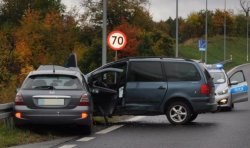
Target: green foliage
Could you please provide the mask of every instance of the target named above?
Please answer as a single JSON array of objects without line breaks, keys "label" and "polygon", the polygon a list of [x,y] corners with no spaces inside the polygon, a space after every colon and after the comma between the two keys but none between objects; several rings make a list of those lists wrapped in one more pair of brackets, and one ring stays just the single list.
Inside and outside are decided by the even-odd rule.
[{"label": "green foliage", "polygon": [[61,3],[61,0],[3,0],[2,4],[0,7],[1,12],[2,12],[0,16],[0,23],[9,25],[13,26],[17,24],[19,24],[20,19],[22,18],[26,10],[29,9],[38,11],[43,15],[40,15],[44,17],[48,11],[56,11],[59,13],[60,13],[64,12],[65,6],[64,7]]},{"label": "green foliage", "polygon": [[[225,65],[227,70],[233,67],[241,64],[246,63],[246,38],[236,37],[228,37],[227,40],[227,54],[226,59],[230,59],[230,55],[234,56],[233,57],[233,62]],[[224,55],[223,44],[224,46],[224,40],[223,36],[217,36],[209,38],[208,39],[208,63],[215,63],[223,61]],[[186,42],[180,45],[180,56],[183,57],[191,59],[201,59],[201,53],[198,49],[198,44],[197,46],[198,41],[197,39],[193,39]],[[203,53],[202,58],[204,61],[204,55]]]}]

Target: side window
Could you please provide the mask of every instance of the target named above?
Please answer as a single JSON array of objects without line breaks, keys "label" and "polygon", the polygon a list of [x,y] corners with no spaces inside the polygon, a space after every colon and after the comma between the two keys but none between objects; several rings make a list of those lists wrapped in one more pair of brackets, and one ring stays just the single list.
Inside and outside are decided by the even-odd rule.
[{"label": "side window", "polygon": [[230,77],[230,82],[236,82],[240,83],[245,81],[244,75],[242,71],[239,71],[235,73]]},{"label": "side window", "polygon": [[117,76],[116,72],[108,72],[104,74],[103,73],[102,80],[102,81],[108,85],[115,85],[116,84],[116,80]]},{"label": "side window", "polygon": [[148,62],[142,61],[144,62],[131,62],[130,65],[128,79],[129,82],[155,82],[162,81],[164,80],[163,71],[162,73],[161,63],[159,62]]},{"label": "side window", "polygon": [[164,65],[166,71],[167,77],[167,81],[171,82],[184,81],[199,81],[201,79],[200,74],[197,69],[194,65],[190,63],[176,62],[165,62]]}]

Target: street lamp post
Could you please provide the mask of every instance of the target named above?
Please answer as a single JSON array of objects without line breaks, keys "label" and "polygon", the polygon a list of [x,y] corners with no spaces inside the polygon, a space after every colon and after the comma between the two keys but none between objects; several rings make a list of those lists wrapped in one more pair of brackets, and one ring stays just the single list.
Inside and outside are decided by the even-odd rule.
[{"label": "street lamp post", "polygon": [[[248,63],[249,58],[248,54],[249,50],[249,40],[248,42],[249,38],[249,11],[247,11],[246,20],[247,18],[247,55],[246,60]],[[250,2],[249,0],[247,3],[247,8],[249,8],[248,5],[249,7],[249,2]]]},{"label": "street lamp post", "polygon": [[247,14],[247,59],[246,59],[248,63],[248,58],[249,60],[248,55],[248,50],[249,46],[248,42],[249,34],[249,28],[248,30],[249,24],[249,16],[248,15],[250,14]]},{"label": "street lamp post", "polygon": [[107,35],[107,0],[103,0],[103,18],[102,33],[102,65],[106,64],[107,58],[107,41],[106,43]]},{"label": "street lamp post", "polygon": [[176,52],[175,56],[178,57],[178,26],[179,28],[178,23],[178,0],[176,0]]},{"label": "street lamp post", "polygon": [[226,59],[226,30],[227,32],[226,27],[226,19],[227,21],[226,16],[226,0],[225,0],[224,7],[224,62]]},{"label": "street lamp post", "polygon": [[207,57],[208,43],[208,38],[207,40],[208,36],[207,38],[208,30],[207,32],[208,28],[208,22],[207,18],[208,20],[207,7],[207,0],[206,1],[206,18],[205,25],[206,23],[205,28],[205,36],[206,46],[205,50],[206,48],[205,53],[205,63],[207,63]]}]

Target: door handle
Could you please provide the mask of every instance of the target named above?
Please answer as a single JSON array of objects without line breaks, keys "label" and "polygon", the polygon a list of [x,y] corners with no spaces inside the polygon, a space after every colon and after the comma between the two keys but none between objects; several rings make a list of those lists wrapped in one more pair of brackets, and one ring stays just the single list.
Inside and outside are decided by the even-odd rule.
[{"label": "door handle", "polygon": [[161,86],[157,89],[167,89],[165,87]]}]

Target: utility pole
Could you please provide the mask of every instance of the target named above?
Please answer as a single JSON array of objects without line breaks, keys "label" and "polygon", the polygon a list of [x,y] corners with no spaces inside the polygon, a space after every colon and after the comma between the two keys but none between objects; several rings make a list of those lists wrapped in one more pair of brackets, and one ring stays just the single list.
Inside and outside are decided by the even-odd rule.
[{"label": "utility pole", "polygon": [[178,30],[179,26],[178,23],[179,25],[178,20],[178,0],[176,0],[176,52],[175,56],[177,59],[178,55],[178,39],[179,41],[178,36]]},{"label": "utility pole", "polygon": [[[249,38],[249,12],[248,10],[246,18],[247,20],[247,59],[246,59],[248,63],[249,58],[248,56],[249,52],[248,54],[249,49],[248,51],[249,47],[249,40],[248,42]],[[247,4],[248,4],[248,3],[247,2]]]},{"label": "utility pole", "polygon": [[207,57],[208,43],[208,39],[207,35],[208,31],[207,32],[208,28],[208,22],[207,18],[208,20],[207,11],[207,0],[206,1],[206,18],[205,25],[206,23],[205,28],[205,38],[206,44],[205,57],[205,62],[207,65]]},{"label": "utility pole", "polygon": [[226,59],[226,30],[227,32],[226,25],[226,20],[227,22],[226,15],[226,0],[225,0],[224,7],[224,62]]},{"label": "utility pole", "polygon": [[103,0],[103,17],[102,32],[102,65],[106,64],[107,60],[107,0]]}]

